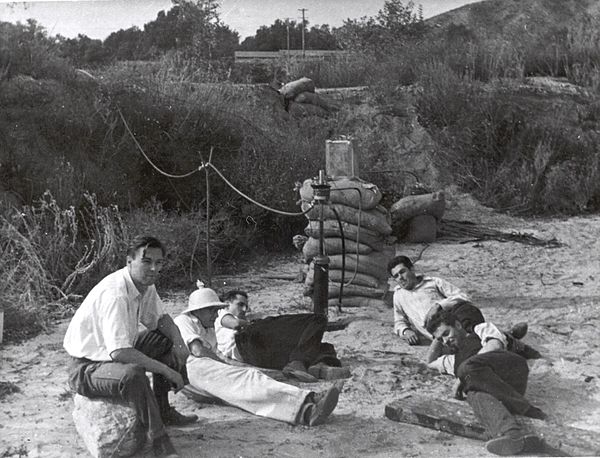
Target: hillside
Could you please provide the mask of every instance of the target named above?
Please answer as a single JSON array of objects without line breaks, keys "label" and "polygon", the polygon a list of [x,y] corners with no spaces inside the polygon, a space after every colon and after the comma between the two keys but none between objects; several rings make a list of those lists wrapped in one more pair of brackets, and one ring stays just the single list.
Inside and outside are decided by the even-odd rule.
[{"label": "hillside", "polygon": [[450,25],[463,26],[475,33],[479,37],[510,39],[517,41],[548,36],[559,30],[593,21],[598,21],[600,13],[600,1],[596,0],[488,0],[463,6],[431,18],[425,21],[437,29],[447,30]]}]

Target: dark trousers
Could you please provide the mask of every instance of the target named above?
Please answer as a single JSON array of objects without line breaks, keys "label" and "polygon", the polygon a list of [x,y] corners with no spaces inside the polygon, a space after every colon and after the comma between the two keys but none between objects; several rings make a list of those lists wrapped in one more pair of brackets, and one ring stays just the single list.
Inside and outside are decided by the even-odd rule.
[{"label": "dark trousers", "polygon": [[322,315],[307,313],[305,314],[294,314],[269,317],[255,321],[241,330],[236,335],[236,345],[244,361],[258,367],[277,369],[281,369],[291,361],[302,361],[306,367],[322,361],[331,366],[342,366],[336,355],[334,347],[330,344],[321,342],[327,325],[327,318]]},{"label": "dark trousers", "polygon": [[[135,409],[138,420],[146,429],[151,440],[167,434],[161,417],[169,411],[168,393],[170,389],[170,382],[160,374],[153,374],[153,387],[152,389],[144,368],[136,364],[127,364],[116,362],[96,362],[83,358],[73,358],[69,376],[69,383],[72,389],[79,394],[90,398],[103,397],[119,399],[127,402]],[[144,331],[137,336],[133,347],[147,356],[163,363],[182,374],[183,378],[187,383],[187,375],[185,367],[179,368],[171,351],[173,344],[168,338],[158,331]]]},{"label": "dark trousers", "polygon": [[529,369],[526,360],[513,352],[505,351],[494,351],[486,353],[477,354],[469,358],[460,365],[457,372],[457,377],[463,382],[463,390],[467,395],[467,400],[473,409],[475,414],[487,429],[492,438],[506,433],[510,430],[521,429],[512,414],[523,414],[532,406],[524,396],[526,389]]}]

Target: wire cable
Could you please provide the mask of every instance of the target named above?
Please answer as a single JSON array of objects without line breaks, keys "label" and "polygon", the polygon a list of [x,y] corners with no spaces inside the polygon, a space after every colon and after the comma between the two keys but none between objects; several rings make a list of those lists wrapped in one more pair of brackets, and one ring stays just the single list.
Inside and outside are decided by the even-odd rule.
[{"label": "wire cable", "polygon": [[308,213],[314,208],[314,204],[311,204],[307,210],[300,212],[290,212],[274,209],[263,204],[258,202],[245,194],[231,183],[212,163],[209,162],[202,165],[201,168],[205,167],[209,167],[213,169],[223,180],[228,186],[240,195],[252,203],[268,211],[274,212],[274,213],[286,216],[302,216]]},{"label": "wire cable", "polygon": [[119,107],[116,108],[123,122],[126,129],[133,140],[138,149],[144,157],[149,164],[158,172],[163,175],[167,177],[176,179],[189,177],[200,170],[199,168],[182,175],[175,175],[162,171],[159,167],[155,165],[152,161],[146,154],[141,146],[135,137],[123,115]]}]

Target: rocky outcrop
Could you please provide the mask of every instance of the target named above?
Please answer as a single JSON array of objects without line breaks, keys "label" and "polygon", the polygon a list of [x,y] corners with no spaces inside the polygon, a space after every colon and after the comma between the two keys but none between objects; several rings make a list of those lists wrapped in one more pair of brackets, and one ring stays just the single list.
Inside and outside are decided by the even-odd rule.
[{"label": "rocky outcrop", "polygon": [[77,431],[83,440],[88,450],[92,456],[97,458],[112,457],[123,457],[132,455],[142,448],[146,440],[145,430],[137,421],[136,414],[133,409],[124,403],[104,398],[91,399],[80,395],[75,395],[74,402],[73,420]]}]

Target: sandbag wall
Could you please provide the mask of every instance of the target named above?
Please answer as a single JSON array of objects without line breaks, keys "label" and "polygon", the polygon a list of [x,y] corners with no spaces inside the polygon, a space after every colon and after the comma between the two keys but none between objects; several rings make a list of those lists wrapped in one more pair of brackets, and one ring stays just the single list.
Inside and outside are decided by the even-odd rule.
[{"label": "sandbag wall", "polygon": [[390,210],[391,217],[394,233],[403,241],[409,243],[430,243],[436,241],[437,230],[445,210],[445,196],[443,191],[418,195],[412,195],[404,197],[393,204]]},{"label": "sandbag wall", "polygon": [[[384,251],[385,241],[392,231],[389,214],[385,208],[379,205],[382,197],[377,186],[355,178],[340,177],[329,182],[331,186],[330,204],[323,206],[324,218],[323,242],[324,252],[329,258],[329,307],[338,306],[340,288],[342,292],[342,305],[348,307],[385,305],[382,300],[387,288],[387,276],[386,267],[390,255]],[[318,204],[305,215],[309,221],[304,233],[309,237],[303,248],[304,258],[310,265],[305,284],[304,295],[312,296],[314,280],[314,257],[320,253],[320,238],[319,221],[321,208]],[[312,179],[304,180],[300,191],[302,211],[309,210],[313,198]],[[339,214],[345,243],[345,267],[343,271],[342,233],[333,209]],[[344,272],[344,284],[341,289],[342,274]]]}]

